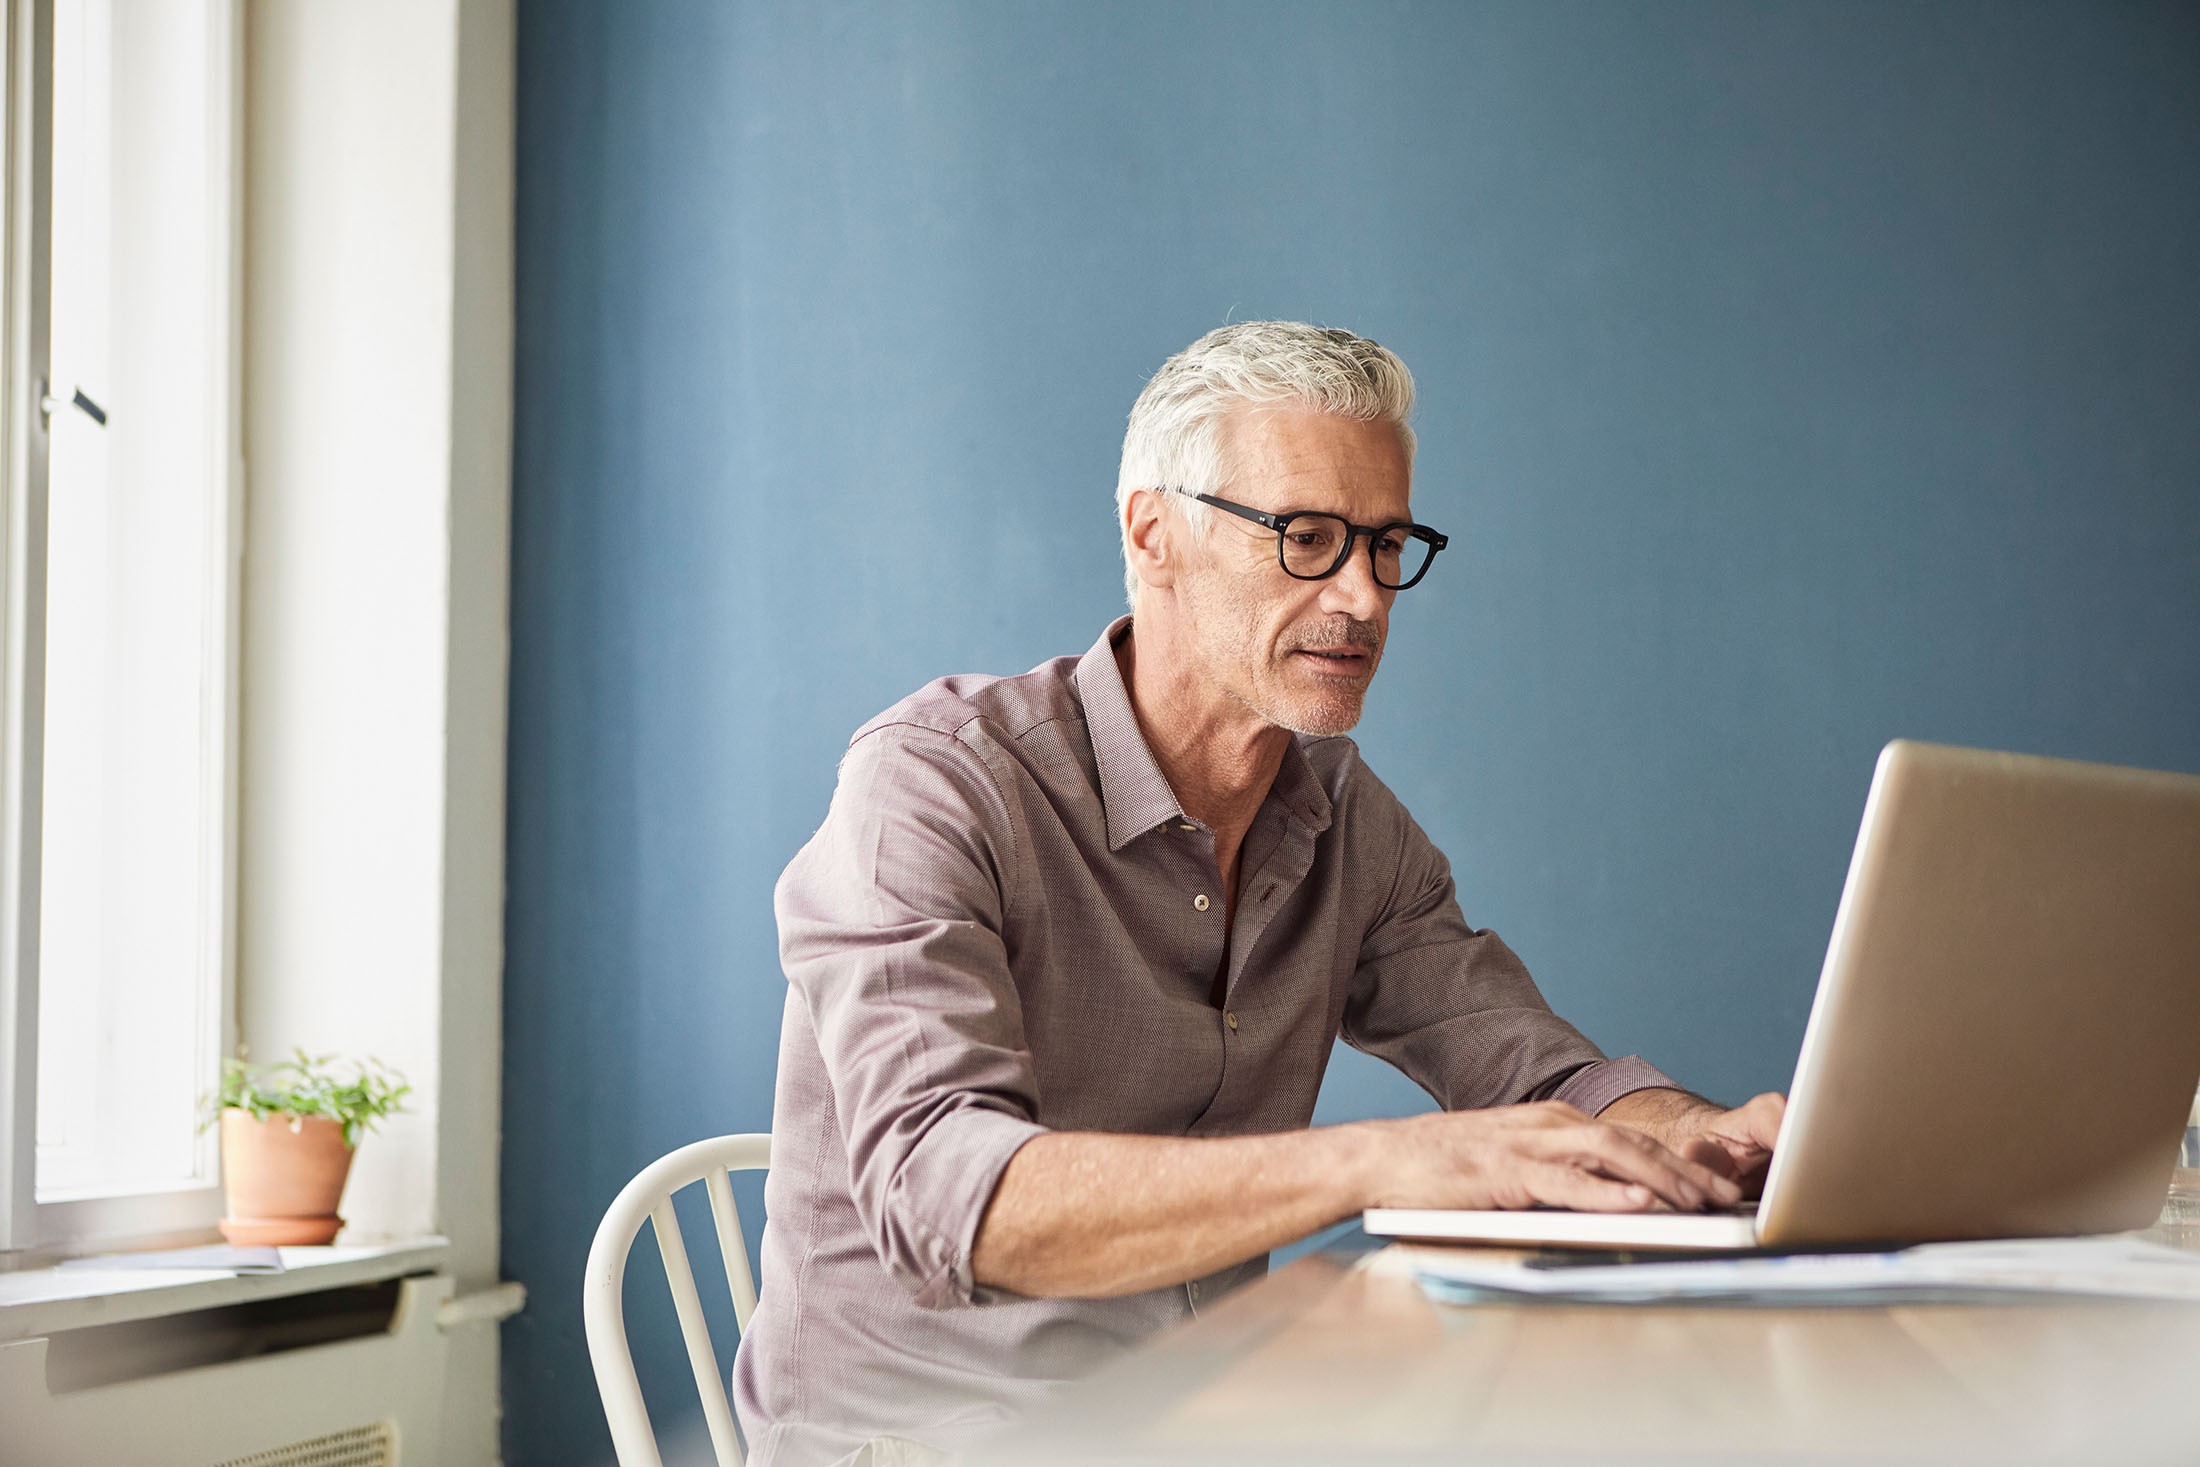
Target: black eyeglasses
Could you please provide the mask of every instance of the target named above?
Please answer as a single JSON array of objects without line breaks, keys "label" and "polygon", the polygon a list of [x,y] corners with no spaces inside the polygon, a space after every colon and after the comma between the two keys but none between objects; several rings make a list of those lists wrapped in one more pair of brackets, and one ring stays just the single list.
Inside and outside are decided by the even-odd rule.
[{"label": "black eyeglasses", "polygon": [[1356,538],[1365,536],[1375,582],[1385,589],[1401,590],[1413,587],[1425,574],[1436,554],[1448,545],[1448,537],[1426,526],[1402,521],[1379,526],[1356,525],[1337,515],[1312,510],[1273,514],[1207,494],[1192,494],[1177,487],[1173,491],[1276,531],[1279,563],[1292,578],[1317,581],[1333,575],[1347,562]]}]

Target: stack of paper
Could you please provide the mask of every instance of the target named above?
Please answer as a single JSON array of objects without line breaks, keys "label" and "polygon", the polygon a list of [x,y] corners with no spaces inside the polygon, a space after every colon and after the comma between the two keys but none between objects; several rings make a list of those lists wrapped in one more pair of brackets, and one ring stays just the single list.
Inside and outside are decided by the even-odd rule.
[{"label": "stack of paper", "polygon": [[219,1244],[158,1251],[100,1255],[69,1260],[58,1265],[62,1270],[93,1271],[205,1270],[237,1274],[283,1273],[283,1261],[276,1247]]},{"label": "stack of paper", "polygon": [[1688,1257],[1553,1252],[1528,1257],[1468,1249],[1414,1248],[1400,1262],[1410,1266],[1425,1291],[1440,1301],[1461,1302],[1503,1295],[1611,1302],[1711,1299],[1778,1302],[1886,1302],[1899,1297],[2018,1293],[2046,1293],[2200,1301],[2200,1254],[2116,1235],[2099,1237],[1928,1244],[1892,1252]]}]

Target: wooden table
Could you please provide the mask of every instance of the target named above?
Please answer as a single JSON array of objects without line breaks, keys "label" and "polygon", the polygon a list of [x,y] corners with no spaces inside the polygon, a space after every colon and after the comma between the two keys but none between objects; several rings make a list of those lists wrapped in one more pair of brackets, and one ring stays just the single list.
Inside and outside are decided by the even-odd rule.
[{"label": "wooden table", "polygon": [[1357,1259],[1322,1253],[1301,1259],[1119,1361],[969,1460],[987,1467],[1042,1463],[1679,1462],[1826,1461],[2200,1463],[2200,1307],[2135,1301],[2025,1300],[2015,1302],[1766,1308],[1731,1305],[1432,1304],[1411,1279],[1406,1248]]}]

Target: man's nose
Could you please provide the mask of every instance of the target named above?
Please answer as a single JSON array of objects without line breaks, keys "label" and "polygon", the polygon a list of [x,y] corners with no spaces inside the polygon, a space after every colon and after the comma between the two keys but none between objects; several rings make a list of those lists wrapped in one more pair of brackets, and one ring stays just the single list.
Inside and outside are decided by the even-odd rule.
[{"label": "man's nose", "polygon": [[1364,544],[1356,538],[1343,566],[1324,581],[1321,605],[1324,611],[1349,616],[1358,621],[1377,620],[1393,593],[1382,588],[1374,580],[1372,561]]}]

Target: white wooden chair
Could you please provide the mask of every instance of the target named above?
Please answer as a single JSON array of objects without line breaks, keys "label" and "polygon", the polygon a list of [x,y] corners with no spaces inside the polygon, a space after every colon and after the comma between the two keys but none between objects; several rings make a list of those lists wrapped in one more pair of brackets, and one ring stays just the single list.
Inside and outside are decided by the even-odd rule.
[{"label": "white wooden chair", "polygon": [[758,1299],[728,1173],[769,1167],[770,1135],[737,1133],[683,1146],[648,1166],[624,1187],[606,1212],[590,1247],[583,1289],[584,1326],[589,1351],[620,1467],[663,1467],[627,1342],[623,1309],[623,1281],[629,1253],[645,1219],[652,1223],[719,1467],[745,1467],[726,1390],[726,1376],[719,1366],[673,1207],[674,1194],[698,1180],[706,1185],[739,1330],[745,1333]]}]

